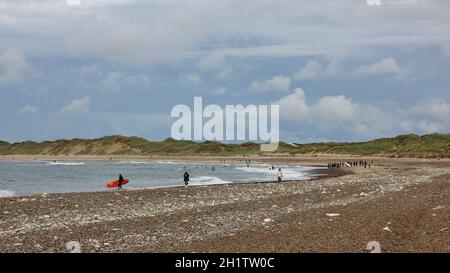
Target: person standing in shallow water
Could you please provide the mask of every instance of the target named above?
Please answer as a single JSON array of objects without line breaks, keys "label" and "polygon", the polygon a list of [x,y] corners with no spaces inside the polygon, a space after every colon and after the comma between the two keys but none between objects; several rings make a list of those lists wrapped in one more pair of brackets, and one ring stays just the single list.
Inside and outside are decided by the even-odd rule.
[{"label": "person standing in shallow water", "polygon": [[184,176],[184,179],[185,187],[187,187],[189,182],[189,173],[187,172],[185,172],[183,176]]},{"label": "person standing in shallow water", "polygon": [[277,175],[278,181],[279,182],[281,182],[283,178],[283,172],[282,174],[281,167],[278,171]]},{"label": "person standing in shallow water", "polygon": [[124,180],[122,175],[120,174],[119,173],[118,186],[118,190],[122,190],[122,186],[123,180]]}]

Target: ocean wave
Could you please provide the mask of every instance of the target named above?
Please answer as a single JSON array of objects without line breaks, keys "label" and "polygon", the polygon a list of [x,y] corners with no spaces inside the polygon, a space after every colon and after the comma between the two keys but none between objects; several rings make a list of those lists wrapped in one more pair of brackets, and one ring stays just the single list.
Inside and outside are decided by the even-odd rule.
[{"label": "ocean wave", "polygon": [[268,166],[267,168],[255,167],[237,167],[234,169],[246,172],[257,173],[273,174],[277,172],[278,169],[274,170],[271,170]]},{"label": "ocean wave", "polygon": [[189,185],[197,186],[206,185],[207,185],[228,184],[233,182],[223,180],[217,177],[209,176],[201,176],[193,178],[192,178],[189,183]]},{"label": "ocean wave", "polygon": [[154,164],[154,162],[133,161],[119,161],[121,162],[116,162],[116,164],[130,164],[134,165],[149,164]]},{"label": "ocean wave", "polygon": [[[302,168],[280,168],[282,169],[283,177],[284,180],[289,180],[306,179],[309,177],[307,173],[305,168],[301,167]],[[268,177],[273,177],[274,179],[277,177],[278,167],[273,170],[269,168],[253,167],[236,167],[236,169],[241,171],[253,173],[264,174]]]},{"label": "ocean wave", "polygon": [[14,196],[15,194],[15,192],[14,191],[6,190],[0,190],[0,197],[7,197]]},{"label": "ocean wave", "polygon": [[163,164],[178,165],[189,164],[188,162],[184,162],[180,161],[181,162],[169,161],[157,161],[154,163],[159,164]]},{"label": "ocean wave", "polygon": [[45,165],[54,166],[77,166],[84,165],[84,162],[49,162]]}]

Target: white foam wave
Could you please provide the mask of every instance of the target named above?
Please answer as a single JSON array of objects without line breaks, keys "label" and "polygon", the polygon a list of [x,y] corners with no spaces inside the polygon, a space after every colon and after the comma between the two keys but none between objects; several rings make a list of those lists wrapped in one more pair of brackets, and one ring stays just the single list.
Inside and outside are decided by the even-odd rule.
[{"label": "white foam wave", "polygon": [[148,164],[154,164],[153,162],[133,161],[122,161],[120,162],[115,162],[118,164],[131,164],[135,165]]},{"label": "white foam wave", "polygon": [[209,176],[201,176],[193,178],[192,178],[189,183],[189,185],[197,186],[206,185],[207,185],[228,184],[233,182],[227,181],[225,181],[217,177]]},{"label": "white foam wave", "polygon": [[267,168],[255,167],[236,167],[235,169],[237,170],[254,173],[259,173],[272,174],[276,174],[276,173],[278,169],[274,170],[271,170],[268,166]]},{"label": "white foam wave", "polygon": [[7,197],[14,196],[15,194],[15,192],[14,191],[6,190],[0,190],[0,197]]},{"label": "white foam wave", "polygon": [[[310,176],[306,173],[306,169],[302,167],[299,168],[282,168],[283,178],[285,180],[289,180],[306,179]],[[253,167],[236,167],[237,170],[253,173],[264,174],[268,177],[273,177],[274,181],[277,176],[278,171],[278,167],[273,170],[269,168]]]},{"label": "white foam wave", "polygon": [[172,161],[156,161],[157,164],[161,164],[174,165],[182,165],[191,164],[187,162],[181,162],[183,161],[178,162]]},{"label": "white foam wave", "polygon": [[84,162],[49,162],[45,165],[54,166],[77,166],[84,165]]}]

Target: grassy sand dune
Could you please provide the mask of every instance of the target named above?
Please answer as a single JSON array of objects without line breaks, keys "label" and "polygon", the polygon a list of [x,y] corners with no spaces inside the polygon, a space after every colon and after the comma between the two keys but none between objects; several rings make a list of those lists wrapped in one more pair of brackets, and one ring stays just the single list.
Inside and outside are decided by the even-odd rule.
[{"label": "grassy sand dune", "polygon": [[[0,142],[0,155],[124,155],[137,156],[160,155],[178,155],[182,156],[195,155],[213,155],[220,156],[253,155],[260,154],[260,147],[257,143],[227,144],[211,141],[202,142],[182,141],[177,141],[170,138],[160,142],[149,141],[139,137],[109,136],[103,138],[93,139],[79,139],[36,142],[30,141],[10,144],[6,142]],[[450,134],[432,134],[423,136],[411,135],[404,135],[393,138],[384,138],[366,142],[348,143],[326,143],[292,144],[281,142],[279,148],[274,154],[294,155],[299,154],[329,154],[398,157],[427,158],[450,158]]]}]

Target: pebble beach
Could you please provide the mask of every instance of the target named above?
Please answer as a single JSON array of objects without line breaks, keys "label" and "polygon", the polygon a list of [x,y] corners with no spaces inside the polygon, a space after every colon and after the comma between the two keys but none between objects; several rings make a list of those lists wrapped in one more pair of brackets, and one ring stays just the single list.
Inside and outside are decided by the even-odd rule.
[{"label": "pebble beach", "polygon": [[156,189],[83,193],[49,194],[0,198],[0,252],[71,252],[70,242],[76,242],[81,252],[292,252],[373,252],[370,242],[375,242],[382,252],[450,252],[450,165],[448,161],[429,163],[422,161],[410,161],[406,164],[388,160],[370,169],[361,169],[328,174],[312,180],[299,182],[230,184],[209,186],[164,188]]}]

